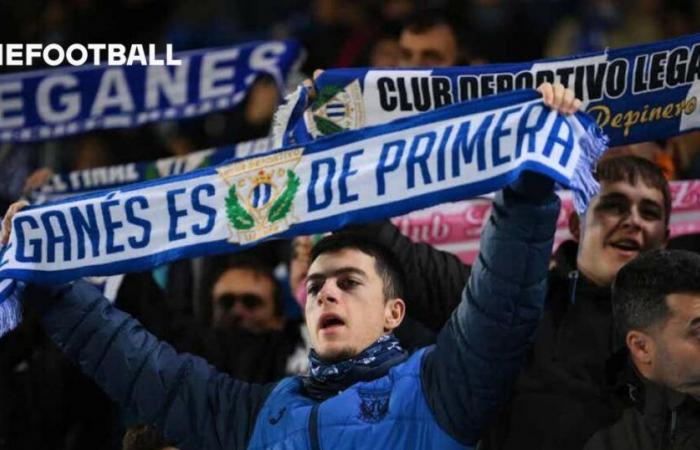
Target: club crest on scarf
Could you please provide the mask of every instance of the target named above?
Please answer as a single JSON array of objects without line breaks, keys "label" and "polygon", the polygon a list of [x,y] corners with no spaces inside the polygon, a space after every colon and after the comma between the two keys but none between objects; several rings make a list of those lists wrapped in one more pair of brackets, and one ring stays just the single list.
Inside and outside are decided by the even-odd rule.
[{"label": "club crest on scarf", "polygon": [[230,234],[229,243],[248,243],[285,230],[298,219],[294,215],[294,199],[298,190],[300,181],[294,169],[302,157],[303,149],[299,148],[262,157],[254,158],[220,167],[216,170],[229,187],[225,202],[226,215],[229,221]]},{"label": "club crest on scarf", "polygon": [[307,147],[289,147],[241,160],[232,160],[193,172],[107,191],[103,190],[22,210],[13,219],[13,231],[5,254],[0,256],[0,322],[0,335],[17,324],[18,301],[5,307],[13,293],[2,285],[3,279],[56,284],[87,276],[100,276],[150,269],[176,259],[237,250],[235,243],[245,244],[276,235],[287,237],[336,229],[348,224],[383,219],[438,204],[487,193],[511,183],[521,170],[535,170],[571,188],[584,205],[588,202],[585,176],[606,145],[591,117],[580,113],[564,117],[545,108],[535,91],[520,91],[474,101],[456,104],[382,125],[310,142]]},{"label": "club crest on scarf", "polygon": [[339,132],[360,128],[365,125],[365,113],[362,98],[362,91],[358,79],[343,88],[335,85],[329,85],[322,88],[317,99],[309,110],[305,112],[304,118],[309,130],[314,137],[325,136]]}]

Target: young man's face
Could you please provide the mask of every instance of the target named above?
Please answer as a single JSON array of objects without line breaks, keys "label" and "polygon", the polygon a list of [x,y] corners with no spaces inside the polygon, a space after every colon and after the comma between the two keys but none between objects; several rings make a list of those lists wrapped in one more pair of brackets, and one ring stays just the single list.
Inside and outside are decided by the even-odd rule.
[{"label": "young man's face", "polygon": [[415,33],[407,29],[403,29],[399,40],[400,52],[399,67],[448,67],[458,64],[458,46],[456,38],[448,25],[437,25],[419,33]]},{"label": "young man's face", "polygon": [[654,352],[652,358],[652,380],[681,392],[700,398],[700,293],[679,293],[669,295],[666,300],[671,313],[670,318],[651,333],[654,344]]},{"label": "young man's face", "polygon": [[610,285],[621,267],[641,252],[665,246],[668,236],[662,192],[638,179],[634,185],[624,181],[601,183],[601,191],[593,200],[588,208],[580,234],[577,262],[578,269],[589,279],[600,286]]},{"label": "young man's face", "polygon": [[392,318],[392,308],[399,299],[384,300],[383,282],[375,267],[375,258],[356,249],[342,249],[335,252],[323,253],[314,260],[309,269],[306,285],[307,289],[306,320],[313,348],[324,360],[331,361],[345,359],[359,353],[397,325]]},{"label": "young man's face", "polygon": [[214,285],[212,294],[213,302],[213,324],[215,328],[239,328],[254,333],[260,333],[280,329],[283,319],[276,314],[275,299],[275,283],[268,277],[251,269],[237,268],[225,271],[217,280]]}]

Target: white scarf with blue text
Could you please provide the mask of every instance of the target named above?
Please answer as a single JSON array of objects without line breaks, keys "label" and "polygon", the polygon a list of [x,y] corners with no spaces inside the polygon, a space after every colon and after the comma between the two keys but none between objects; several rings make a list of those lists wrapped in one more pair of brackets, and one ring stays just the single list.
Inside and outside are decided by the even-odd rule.
[{"label": "white scarf with blue text", "polygon": [[460,102],[516,90],[537,88],[543,82],[560,83],[570,88],[583,103],[584,110],[591,114],[609,138],[611,146],[663,139],[700,128],[700,33],[660,42],[560,58],[516,63],[437,68],[392,69],[370,68],[329,69],[313,81],[318,94],[312,103],[302,85],[288,99],[286,105],[278,110],[275,119],[276,146],[304,143],[320,136],[382,123]]},{"label": "white scarf with blue text", "polygon": [[[454,105],[382,125],[334,135],[297,147],[291,147],[179,175],[30,207],[14,216],[11,240],[0,252],[0,289],[9,299],[16,280],[48,284],[59,283],[85,276],[98,276],[150,269],[176,259],[233,251],[253,246],[262,240],[312,234],[337,229],[346,225],[392,217],[426,207],[495,191],[515,181],[524,169],[538,172],[575,191],[578,209],[582,210],[598,188],[591,169],[605,147],[605,137],[590,117],[582,113],[564,117],[545,106],[535,91],[521,91]],[[17,305],[7,300],[0,304],[0,333],[17,324]]]}]

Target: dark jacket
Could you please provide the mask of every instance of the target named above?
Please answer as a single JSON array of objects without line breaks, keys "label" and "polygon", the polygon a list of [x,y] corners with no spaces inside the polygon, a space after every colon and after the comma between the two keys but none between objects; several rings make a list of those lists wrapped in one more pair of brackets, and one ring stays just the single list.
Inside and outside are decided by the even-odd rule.
[{"label": "dark jacket", "polygon": [[[491,218],[482,235],[484,245],[459,305],[442,331],[433,350],[423,353],[419,391],[440,428],[463,445],[474,445],[487,422],[503,402],[519,369],[529,341],[539,319],[547,285],[547,269],[559,203],[553,193],[541,204],[532,205],[507,190],[497,196]],[[275,420],[258,419],[258,415],[274,385],[260,385],[241,382],[219,372],[200,358],[175,352],[169,345],[159,341],[130,316],[116,309],[85,283],[77,282],[44,293],[42,323],[52,339],[136,421],[154,424],[181,449],[246,448],[255,426],[274,426]],[[321,439],[339,432],[371,434],[374,429],[369,423],[365,428],[312,427],[294,432],[319,432]],[[410,420],[393,422],[407,433],[413,432]]]},{"label": "dark jacket", "polygon": [[286,321],[283,330],[276,330],[255,334],[238,329],[214,329],[206,327],[196,327],[192,324],[194,335],[182,336],[174,341],[168,340],[180,352],[192,353],[204,358],[218,370],[226,373],[234,378],[243,381],[257,383],[268,383],[277,381],[290,374],[288,370],[288,360],[295,351],[304,345],[301,333],[301,323],[296,321]]},{"label": "dark jacket", "polygon": [[614,423],[597,431],[585,445],[584,450],[676,450],[700,448],[700,404],[698,400],[645,379],[635,370],[625,351],[620,351],[613,356],[609,363],[610,371],[616,373],[616,379],[610,390],[610,400],[611,408],[615,413]]},{"label": "dark jacket", "polygon": [[570,242],[562,245],[555,255],[555,265],[550,274],[550,284],[544,314],[536,332],[534,342],[526,363],[514,387],[511,402],[489,435],[487,448],[500,449],[580,449],[593,433],[613,420],[613,413],[606,400],[606,365],[611,353],[611,336],[612,316],[609,289],[596,286],[575,270],[576,243]]},{"label": "dark jacket", "polygon": [[[565,241],[555,254],[555,265],[550,274],[550,285],[544,313],[535,335],[535,339],[526,363],[514,387],[511,401],[491,429],[484,443],[483,449],[551,450],[700,448],[678,445],[686,440],[685,435],[672,447],[666,445],[673,413],[679,419],[677,404],[664,402],[671,392],[667,389],[641,380],[631,367],[626,350],[613,342],[611,298],[610,288],[595,286],[576,270],[577,244]],[[693,400],[683,407],[683,424],[697,423],[700,416]],[[674,433],[681,433],[677,426]]]},{"label": "dark jacket", "polygon": [[[298,347],[304,347],[299,321],[286,321],[283,329],[254,334],[238,329],[214,329],[193,318],[188,303],[182,298],[174,298],[165,294],[155,282],[150,271],[125,275],[118,293],[115,304],[118,308],[136,318],[145,328],[159,339],[167,341],[179,352],[193,353],[205,359],[219,370],[243,381],[261,383],[267,383],[277,381],[289,374],[287,367],[288,360]],[[177,275],[185,278],[182,270],[176,270]],[[258,355],[268,355],[262,361]],[[190,260],[184,260],[189,264]]]},{"label": "dark jacket", "polygon": [[29,304],[24,306],[23,321],[19,327],[0,339],[0,450],[109,450],[119,448],[120,436],[123,431],[119,424],[118,407],[99,388],[95,383],[79,371],[45,334],[39,324],[39,318]]}]

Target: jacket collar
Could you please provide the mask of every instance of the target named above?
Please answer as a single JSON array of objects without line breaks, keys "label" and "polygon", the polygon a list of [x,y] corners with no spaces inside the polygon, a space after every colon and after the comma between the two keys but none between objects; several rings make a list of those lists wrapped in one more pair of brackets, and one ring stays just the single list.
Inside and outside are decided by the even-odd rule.
[{"label": "jacket collar", "polygon": [[[640,373],[631,360],[625,348],[617,351],[610,361],[612,371],[615,372],[614,365],[618,368],[617,373],[620,374],[617,384],[617,390],[624,390],[626,398],[638,411],[646,416],[657,415],[662,411],[675,411],[684,403],[693,401],[692,397],[647,379]],[[625,368],[620,368],[619,364],[625,364]]]},{"label": "jacket collar", "polygon": [[569,240],[562,243],[558,248],[554,255],[554,261],[553,276],[562,280],[566,280],[569,288],[569,303],[574,304],[578,299],[582,298],[591,299],[599,302],[610,303],[610,287],[606,286],[601,287],[592,282],[579,271],[576,264],[578,249],[578,243],[572,240]]}]

